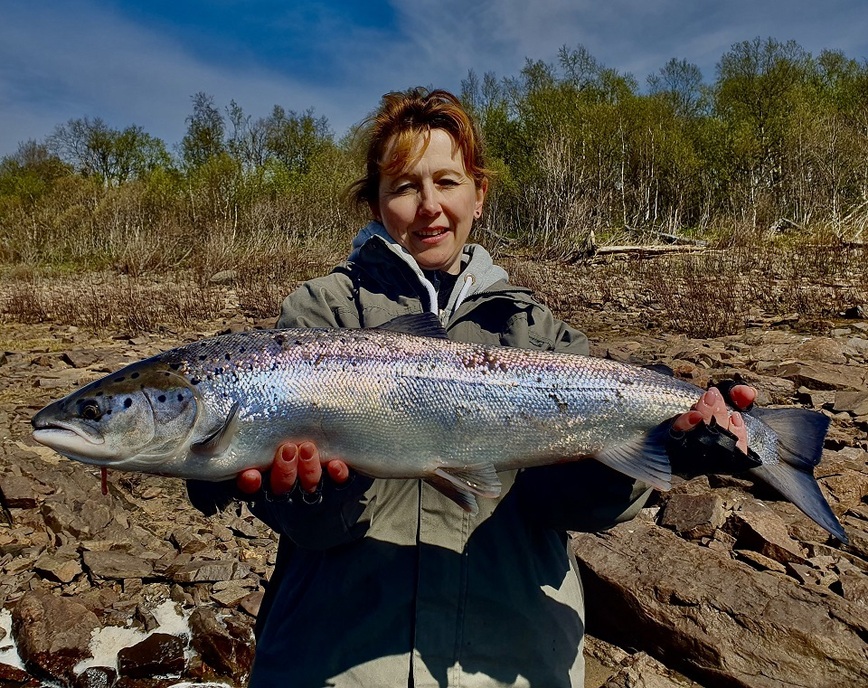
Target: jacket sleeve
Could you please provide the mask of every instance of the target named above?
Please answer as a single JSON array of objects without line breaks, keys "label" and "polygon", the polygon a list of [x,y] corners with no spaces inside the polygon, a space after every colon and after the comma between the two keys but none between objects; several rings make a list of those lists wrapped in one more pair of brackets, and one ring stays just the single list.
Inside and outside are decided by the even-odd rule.
[{"label": "jacket sleeve", "polygon": [[[608,529],[619,523],[633,518],[646,503],[652,489],[640,481],[627,477],[592,459],[585,459],[572,463],[532,468],[521,471],[513,489],[518,490],[519,504],[526,517],[541,526],[555,529],[591,532]],[[553,342],[552,349],[564,353],[588,355],[588,340],[584,334],[555,318],[547,308],[541,307],[543,312],[533,318],[534,329],[541,329],[534,338]]]},{"label": "jacket sleeve", "polygon": [[[217,484],[188,481],[188,494],[194,506],[206,514],[214,513],[235,499],[247,499],[253,513],[276,532],[286,536],[297,546],[312,549],[327,549],[350,541],[362,535],[366,529],[367,521],[365,517],[367,494],[373,483],[371,479],[353,473],[348,484],[339,486],[332,484],[328,478],[324,479],[321,495],[315,500],[305,500],[297,488],[285,498],[273,498],[264,490],[253,496],[241,494],[232,480]],[[277,325],[281,328],[298,327],[359,327],[358,312],[353,300],[350,278],[339,269],[330,275],[306,282],[284,300]]]}]

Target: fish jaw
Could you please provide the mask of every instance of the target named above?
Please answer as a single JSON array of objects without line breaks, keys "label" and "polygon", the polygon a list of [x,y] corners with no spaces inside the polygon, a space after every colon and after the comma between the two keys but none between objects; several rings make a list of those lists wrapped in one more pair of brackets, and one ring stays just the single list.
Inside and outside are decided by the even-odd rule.
[{"label": "fish jaw", "polygon": [[103,438],[98,435],[87,432],[84,428],[60,421],[50,422],[40,422],[37,415],[34,419],[33,439],[38,442],[69,458],[88,463],[101,464],[114,461],[119,458],[106,444]]}]

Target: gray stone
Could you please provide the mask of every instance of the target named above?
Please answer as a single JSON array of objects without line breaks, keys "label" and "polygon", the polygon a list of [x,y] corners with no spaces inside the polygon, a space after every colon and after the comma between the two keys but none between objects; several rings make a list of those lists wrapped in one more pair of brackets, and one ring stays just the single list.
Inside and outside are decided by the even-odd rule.
[{"label": "gray stone", "polygon": [[846,412],[854,416],[868,415],[868,391],[837,391],[834,398],[834,402],[832,410],[836,412]]},{"label": "gray stone", "polygon": [[698,495],[684,494],[674,494],[667,500],[660,517],[660,524],[665,527],[671,528],[684,537],[695,539],[712,536],[715,530],[725,523],[725,513],[722,500],[719,496],[707,493]]},{"label": "gray stone", "polygon": [[46,553],[39,557],[34,564],[34,569],[52,580],[64,583],[71,583],[82,571],[80,558],[75,546],[65,546],[52,553]]},{"label": "gray stone", "polygon": [[94,578],[103,579],[122,580],[128,578],[148,578],[153,576],[153,570],[150,562],[125,552],[115,551],[84,551],[83,556],[84,563]]},{"label": "gray stone", "polygon": [[197,561],[174,569],[170,576],[175,582],[184,583],[225,581],[244,576],[238,576],[240,564],[230,560],[223,561]]}]

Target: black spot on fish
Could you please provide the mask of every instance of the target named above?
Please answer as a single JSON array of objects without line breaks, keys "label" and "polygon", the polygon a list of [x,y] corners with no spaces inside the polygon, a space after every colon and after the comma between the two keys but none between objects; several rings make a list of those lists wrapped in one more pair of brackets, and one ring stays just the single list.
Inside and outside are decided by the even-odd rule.
[{"label": "black spot on fish", "polygon": [[107,409],[105,413],[105,415],[110,415],[112,414],[112,410],[111,409]]},{"label": "black spot on fish", "polygon": [[119,377],[114,379],[115,384],[116,383],[120,383],[124,381],[125,379],[124,375]]},{"label": "black spot on fish", "polygon": [[131,376],[131,379],[136,379],[140,376],[138,372],[134,372]]},{"label": "black spot on fish", "polygon": [[227,352],[226,354],[225,352],[225,359],[228,360],[226,361],[231,360],[231,354]]},{"label": "black spot on fish", "polygon": [[124,407],[126,408],[130,408],[132,404],[133,403],[131,398],[126,398],[123,403]]},{"label": "black spot on fish", "polygon": [[179,393],[177,396],[178,403],[183,401],[183,395]]},{"label": "black spot on fish", "polygon": [[95,397],[100,397],[104,395],[104,392],[100,391],[99,391],[95,393]]},{"label": "black spot on fish", "polygon": [[280,346],[282,347],[286,341],[286,337],[281,334],[279,334],[274,336],[274,342]]},{"label": "black spot on fish", "polygon": [[562,399],[556,394],[553,393],[548,395],[556,404],[560,413],[566,413],[568,410],[568,406],[567,402]]},{"label": "black spot on fish", "polygon": [[244,347],[240,347],[239,349],[239,353],[244,354],[246,350]]},{"label": "black spot on fish", "polygon": [[181,364],[179,363],[173,363],[169,364],[172,369],[177,371],[178,370],[181,368]]},{"label": "black spot on fish", "polygon": [[199,385],[201,381],[198,377],[194,377],[190,379],[190,383],[193,385]]},{"label": "black spot on fish", "polygon": [[200,355],[198,358],[198,360],[202,361],[206,360],[207,356],[205,355]]},{"label": "black spot on fish", "polygon": [[162,403],[166,401],[166,396],[164,395],[159,395],[157,398],[160,403]]}]

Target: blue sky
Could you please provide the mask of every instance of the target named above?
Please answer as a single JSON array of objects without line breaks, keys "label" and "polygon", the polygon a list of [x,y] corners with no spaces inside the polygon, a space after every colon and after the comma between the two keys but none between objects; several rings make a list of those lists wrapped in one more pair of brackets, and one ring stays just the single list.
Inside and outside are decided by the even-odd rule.
[{"label": "blue sky", "polygon": [[300,112],[313,107],[317,115],[325,115],[338,136],[366,115],[385,92],[420,84],[457,90],[469,70],[515,76],[527,58],[554,62],[559,47],[583,45],[605,66],[632,73],[641,85],[673,56],[699,64],[707,81],[713,80],[718,59],[736,42],[770,36],[782,41],[793,39],[815,55],[827,47],[861,60],[868,58],[868,2],[862,0],[380,0],[294,2],[273,0],[0,0],[0,156],[15,152],[20,141],[45,138],[59,124],[73,118],[99,116],[118,129],[135,123],[173,147],[182,137],[194,92],[206,91],[223,107],[233,99],[255,118],[266,116],[275,104]]}]

